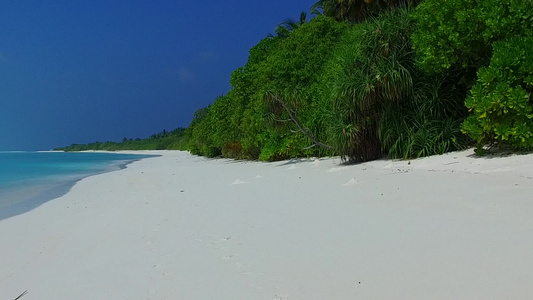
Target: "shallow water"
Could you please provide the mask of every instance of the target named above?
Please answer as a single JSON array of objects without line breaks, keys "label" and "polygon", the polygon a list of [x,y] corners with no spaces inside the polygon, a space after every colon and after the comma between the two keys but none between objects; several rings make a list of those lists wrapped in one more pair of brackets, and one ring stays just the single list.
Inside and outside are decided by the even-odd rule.
[{"label": "shallow water", "polygon": [[85,177],[115,170],[125,167],[128,163],[151,156],[147,155],[117,154],[113,153],[85,153],[43,152],[0,152],[0,220],[29,211],[47,201],[60,196],[65,193],[79,180]]}]

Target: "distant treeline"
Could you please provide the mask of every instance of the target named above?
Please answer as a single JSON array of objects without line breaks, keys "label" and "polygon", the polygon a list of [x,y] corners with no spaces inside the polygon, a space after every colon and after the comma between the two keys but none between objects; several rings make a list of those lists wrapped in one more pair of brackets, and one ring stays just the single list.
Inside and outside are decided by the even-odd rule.
[{"label": "distant treeline", "polygon": [[131,150],[187,150],[188,148],[185,134],[186,130],[185,128],[178,128],[169,132],[165,130],[157,134],[155,134],[145,139],[130,139],[124,138],[122,142],[96,142],[88,144],[73,144],[70,146],[53,149],[59,151],[80,151],[97,150],[108,151]]},{"label": "distant treeline", "polygon": [[[442,153],[475,145],[479,154],[495,145],[521,150],[533,148],[533,110],[531,95],[533,91],[533,1],[513,0],[424,0],[321,0],[311,7],[312,20],[303,12],[298,20],[287,20],[250,50],[247,64],[231,73],[231,90],[207,107],[199,109],[187,129],[182,129],[168,142],[165,137],[108,144],[133,149],[185,149],[195,154],[213,157],[220,156],[241,159],[280,160],[294,157],[339,155],[350,161],[366,161],[385,156],[393,158],[412,158]],[[105,143],[95,143],[86,147],[102,147]]]}]

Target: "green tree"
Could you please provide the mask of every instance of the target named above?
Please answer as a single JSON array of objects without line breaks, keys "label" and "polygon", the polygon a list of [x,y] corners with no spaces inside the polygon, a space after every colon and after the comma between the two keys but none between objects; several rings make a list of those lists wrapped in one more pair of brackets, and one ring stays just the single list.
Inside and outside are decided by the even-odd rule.
[{"label": "green tree", "polygon": [[333,17],[339,21],[349,21],[353,23],[358,23],[363,21],[372,16],[376,16],[383,11],[393,8],[404,7],[418,4],[421,0],[320,0],[311,7],[312,14],[319,14],[321,9],[326,16]]},{"label": "green tree", "polygon": [[318,78],[323,66],[328,60],[332,50],[348,25],[336,22],[333,18],[322,16],[317,16],[308,23],[302,25],[294,30],[289,37],[282,40],[276,50],[272,52],[261,66],[259,80],[264,83],[260,91],[260,97],[265,103],[267,110],[265,121],[270,130],[266,136],[265,145],[262,149],[262,159],[283,158],[309,154],[317,154],[315,149],[309,149],[309,145],[318,145],[318,137],[313,133],[317,131],[311,119],[313,112],[313,98],[310,90],[313,84]]},{"label": "green tree", "polygon": [[441,72],[448,69],[474,69],[474,73],[480,67],[488,65],[492,51],[492,43],[514,36],[531,36],[533,32],[533,2],[521,0],[452,0],[445,1],[434,0],[426,0],[417,7],[413,16],[418,28],[412,37],[414,48],[417,52],[422,67],[428,72]]},{"label": "green tree", "polygon": [[210,111],[211,106],[207,106],[209,107],[199,109],[195,112],[194,117],[189,126],[190,134],[189,149],[192,154],[196,154],[203,155],[209,157],[213,157],[217,156],[221,154],[221,148],[216,146],[212,139],[213,125],[210,119],[211,109]]},{"label": "green tree", "polygon": [[464,116],[462,97],[465,91],[443,76],[427,76],[416,66],[411,48],[410,34],[414,31],[415,24],[410,18],[411,9],[401,8],[382,13],[378,18],[373,18],[351,27],[344,35],[322,75],[321,83],[316,87],[316,94],[320,95],[319,107],[331,107],[328,117],[320,121],[328,127],[327,143],[335,147],[337,153],[352,162],[372,160],[387,154],[391,157],[415,157],[445,152],[460,147],[460,124]]},{"label": "green tree", "polygon": [[262,72],[269,56],[276,51],[283,39],[279,37],[269,37],[262,40],[255,46],[250,49],[248,61],[245,66],[234,71],[231,76],[232,93],[235,105],[241,107],[242,112],[237,115],[240,133],[238,140],[238,144],[233,143],[232,148],[242,147],[242,158],[257,159],[266,140],[268,135],[268,130],[265,125],[265,117],[267,114],[267,109],[264,102],[260,96],[260,90],[265,86],[266,82],[262,80]]},{"label": "green tree", "polygon": [[478,73],[477,83],[472,89],[466,103],[467,107],[472,113],[463,125],[463,131],[477,142],[477,154],[484,154],[483,146],[498,144],[502,146],[508,145],[517,150],[533,149],[533,110],[531,97],[533,90],[533,37],[514,37],[503,41],[494,43],[494,53],[489,66],[481,69]]},{"label": "green tree", "polygon": [[297,28],[306,23],[307,23],[307,13],[302,11],[300,15],[299,21],[296,21],[290,18],[285,20],[277,26],[275,32],[278,37],[280,37],[284,38],[288,37],[293,30]]},{"label": "green tree", "polygon": [[[413,43],[421,66],[428,72],[441,73],[447,70],[458,70],[456,81],[465,83],[466,87],[474,85],[466,102],[466,106],[472,114],[463,125],[462,130],[477,142],[477,153],[484,153],[483,146],[497,144],[503,145],[507,144],[517,149],[528,149],[531,144],[528,131],[531,127],[529,120],[530,112],[529,98],[530,92],[527,82],[529,63],[529,58],[520,51],[530,48],[530,41],[521,40],[533,36],[533,2],[520,0],[485,0],[481,1],[455,0],[445,1],[427,0],[417,7],[413,18],[419,27],[412,37]],[[519,69],[515,64],[523,64]]]}]

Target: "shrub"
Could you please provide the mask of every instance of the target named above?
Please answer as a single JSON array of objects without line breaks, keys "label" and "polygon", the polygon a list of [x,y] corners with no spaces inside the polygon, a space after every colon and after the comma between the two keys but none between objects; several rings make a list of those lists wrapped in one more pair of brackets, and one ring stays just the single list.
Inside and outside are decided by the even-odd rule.
[{"label": "shrub", "polygon": [[223,146],[221,150],[222,156],[229,158],[237,159],[241,159],[243,155],[243,149],[241,143],[238,141],[232,141],[234,142],[227,143]]},{"label": "shrub", "polygon": [[419,72],[419,76],[415,80],[414,92],[403,105],[397,105],[393,103],[387,106],[380,121],[379,132],[383,148],[390,158],[413,158],[443,153],[464,148],[468,142],[461,132],[460,127],[466,113],[464,102],[465,89],[458,87],[452,79],[445,76],[428,76]]},{"label": "shrub", "polygon": [[533,110],[531,100],[531,94],[533,90],[533,37],[514,37],[507,40],[494,43],[493,48],[494,53],[489,66],[479,70],[477,83],[472,89],[466,101],[466,106],[473,114],[463,123],[462,130],[477,142],[477,153],[483,153],[483,146],[487,144],[507,144],[516,149],[533,149]]},{"label": "shrub", "polygon": [[327,67],[323,79],[323,86],[320,90],[330,90],[321,93],[327,99],[321,102],[328,102],[327,98],[332,98],[328,143],[333,146],[338,154],[352,162],[372,160],[383,156],[381,141],[378,134],[380,120],[386,103],[402,103],[408,98],[412,91],[413,82],[409,68],[412,64],[412,58],[410,54],[410,35],[413,25],[408,16],[409,9],[397,9],[383,13],[379,18],[372,18],[362,23],[352,26],[343,36],[341,41]]},{"label": "shrub", "polygon": [[491,46],[493,42],[515,36],[524,36],[533,34],[533,1],[517,0],[426,0],[416,8],[413,18],[417,23],[417,30],[412,36],[414,48],[417,52],[421,64],[425,70],[432,72],[439,72],[452,68],[472,68],[477,69],[488,64],[491,56]]},{"label": "shrub", "polygon": [[336,153],[353,162],[372,160],[387,155],[391,158],[410,158],[438,154],[462,148],[464,141],[460,126],[466,114],[464,103],[467,88],[456,81],[457,76],[450,71],[446,71],[438,75],[430,75],[423,72],[415,62],[415,55],[411,47],[411,34],[415,29],[415,23],[410,17],[412,9],[401,8],[384,12],[379,16],[353,26],[346,32],[321,76],[321,82],[314,88],[319,98],[317,107],[330,107],[328,112],[321,111],[325,117],[316,119],[327,126],[327,143],[335,147]]}]

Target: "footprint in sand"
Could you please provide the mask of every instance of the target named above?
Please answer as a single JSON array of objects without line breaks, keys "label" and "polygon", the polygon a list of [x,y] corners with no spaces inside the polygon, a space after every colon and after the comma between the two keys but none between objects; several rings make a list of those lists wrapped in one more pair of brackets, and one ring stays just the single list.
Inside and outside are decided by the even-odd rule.
[{"label": "footprint in sand", "polygon": [[249,183],[244,181],[243,181],[239,179],[237,179],[231,184],[234,185],[244,184]]},{"label": "footprint in sand", "polygon": [[291,166],[287,169],[292,170],[293,170],[297,168],[295,164],[291,164]]},{"label": "footprint in sand", "polygon": [[334,167],[327,170],[328,173],[335,172],[343,171],[344,170],[348,168],[346,167]]},{"label": "footprint in sand", "polygon": [[351,178],[348,182],[344,183],[343,186],[352,186],[358,183],[358,182],[355,178]]}]

